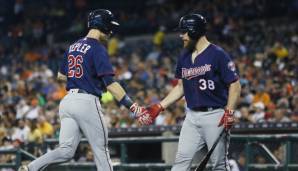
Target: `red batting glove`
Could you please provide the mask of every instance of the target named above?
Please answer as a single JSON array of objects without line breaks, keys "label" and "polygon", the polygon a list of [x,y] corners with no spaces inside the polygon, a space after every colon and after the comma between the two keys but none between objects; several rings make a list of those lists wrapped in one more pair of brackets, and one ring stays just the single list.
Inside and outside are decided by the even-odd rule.
[{"label": "red batting glove", "polygon": [[145,107],[143,107],[136,103],[133,103],[130,108],[130,110],[132,113],[131,118],[135,118],[134,119],[140,116],[141,115],[146,113],[147,111]]},{"label": "red batting glove", "polygon": [[219,123],[218,127],[222,125],[224,125],[224,128],[227,130],[229,130],[233,125],[235,121],[234,118],[234,112],[233,110],[225,109],[224,115],[222,117]]},{"label": "red batting glove", "polygon": [[133,118],[137,120],[141,125],[149,125],[153,123],[153,120],[151,116],[146,108],[142,106],[140,106],[136,103],[135,103],[130,107],[130,111],[132,112],[131,118]]},{"label": "red batting glove", "polygon": [[161,111],[164,111],[164,109],[160,103],[156,104],[154,104],[149,106],[149,107],[146,108],[148,111],[153,120],[155,120],[155,118],[159,115]]},{"label": "red batting glove", "polygon": [[136,118],[140,125],[148,125],[152,124],[154,120],[153,120],[151,116],[146,109],[147,112],[141,115]]}]

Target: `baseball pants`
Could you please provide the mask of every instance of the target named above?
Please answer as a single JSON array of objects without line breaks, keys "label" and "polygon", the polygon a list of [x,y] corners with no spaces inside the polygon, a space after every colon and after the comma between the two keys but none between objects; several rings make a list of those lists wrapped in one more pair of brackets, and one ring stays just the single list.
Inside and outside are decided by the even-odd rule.
[{"label": "baseball pants", "polygon": [[76,91],[70,91],[63,99],[60,103],[59,110],[59,114],[61,122],[61,126],[59,140],[59,147],[54,150],[47,153],[32,162],[28,166],[30,171],[37,171],[42,170],[48,166],[52,164],[62,163],[71,160],[74,155],[83,133],[86,137],[90,145],[94,155],[94,159],[98,171],[113,171],[108,149],[108,134],[106,126],[104,122],[100,104],[99,99],[95,96],[88,94],[77,93]]},{"label": "baseball pants", "polygon": [[[193,158],[196,153],[204,153],[199,155],[204,156],[205,152],[204,148],[207,144],[208,151],[210,149],[224,127],[218,127],[219,122],[224,113],[224,109],[218,109],[210,111],[204,112],[198,112],[186,109],[186,118],[183,124],[180,134],[178,148],[174,165],[171,171],[190,171],[191,167],[191,163]],[[212,166],[213,166],[212,171],[230,171],[227,155],[228,151],[229,135],[224,135],[221,139],[217,145],[210,158]]]}]

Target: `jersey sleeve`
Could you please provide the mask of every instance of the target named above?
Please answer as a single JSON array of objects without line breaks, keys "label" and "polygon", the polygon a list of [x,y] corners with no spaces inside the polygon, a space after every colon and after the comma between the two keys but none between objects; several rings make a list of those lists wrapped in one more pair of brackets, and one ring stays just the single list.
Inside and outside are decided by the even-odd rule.
[{"label": "jersey sleeve", "polygon": [[239,77],[236,71],[236,67],[234,63],[231,59],[229,55],[227,53],[223,52],[222,52],[218,59],[219,59],[219,70],[220,78],[227,84],[229,84],[238,80],[239,78]]},{"label": "jersey sleeve", "polygon": [[100,47],[95,50],[97,51],[94,51],[93,60],[94,60],[94,64],[97,76],[102,77],[100,76],[110,75],[114,76],[114,71],[107,52],[105,48],[101,47]]},{"label": "jersey sleeve", "polygon": [[67,52],[65,52],[61,61],[60,64],[59,68],[59,72],[64,75],[67,75],[68,69],[68,65]]}]

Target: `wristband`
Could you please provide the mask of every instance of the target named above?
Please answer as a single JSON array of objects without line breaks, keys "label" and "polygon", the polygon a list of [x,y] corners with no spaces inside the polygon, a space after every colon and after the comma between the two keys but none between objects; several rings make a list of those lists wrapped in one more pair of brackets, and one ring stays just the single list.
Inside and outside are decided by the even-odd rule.
[{"label": "wristband", "polygon": [[164,111],[165,110],[161,104],[159,103],[157,104],[161,110],[162,111]]},{"label": "wristband", "polygon": [[127,109],[131,109],[130,108],[133,104],[133,102],[128,95],[124,95],[124,97],[118,102],[122,105],[124,105]]}]

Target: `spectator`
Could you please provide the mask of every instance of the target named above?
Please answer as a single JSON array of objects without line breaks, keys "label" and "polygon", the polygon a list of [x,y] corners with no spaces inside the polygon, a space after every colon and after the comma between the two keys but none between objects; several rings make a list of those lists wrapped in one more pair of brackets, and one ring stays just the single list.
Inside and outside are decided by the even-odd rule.
[{"label": "spectator", "polygon": [[54,132],[53,127],[46,119],[45,116],[39,116],[38,119],[38,128],[40,132],[41,132],[43,137],[50,137],[52,136]]},{"label": "spectator", "polygon": [[265,86],[263,85],[259,85],[257,89],[257,91],[253,98],[253,103],[257,103],[260,102],[264,104],[266,106],[270,104],[271,102],[270,96],[269,93],[268,94],[265,90]]},{"label": "spectator", "polygon": [[288,57],[289,54],[288,49],[285,48],[280,42],[276,42],[274,45],[273,49],[272,49],[274,54],[278,59],[282,59],[286,57]]},{"label": "spectator", "polygon": [[296,96],[292,99],[292,103],[291,103],[293,107],[293,109],[290,116],[292,121],[298,122],[298,96]]},{"label": "spectator", "polygon": [[92,152],[89,148],[86,154],[86,161],[89,162],[93,162],[94,161],[93,158],[94,157]]},{"label": "spectator", "polygon": [[269,122],[289,122],[291,121],[290,118],[289,119],[286,115],[286,110],[284,109],[279,108],[275,110],[274,113],[273,118],[271,118],[270,117]]},{"label": "spectator", "polygon": [[30,109],[25,113],[24,114],[27,119],[37,119],[39,115],[40,107],[39,105],[38,107],[38,100],[36,98],[32,97],[30,100]]},{"label": "spectator", "polygon": [[257,155],[255,158],[256,162],[256,164],[265,164],[266,163],[266,159],[262,156],[261,155]]},{"label": "spectator", "polygon": [[263,103],[262,102],[258,102],[254,104],[253,105],[251,111],[250,110],[248,114],[248,111],[244,108],[242,108],[243,116],[243,118],[253,123],[262,122],[265,120],[265,113],[264,111],[265,107]]},{"label": "spectator", "polygon": [[158,47],[161,47],[162,46],[164,42],[165,32],[165,28],[164,26],[160,26],[158,31],[154,34],[153,39],[153,44]]},{"label": "spectator", "polygon": [[248,115],[250,115],[248,107],[244,106],[243,106],[239,109],[241,110],[236,110],[235,113],[235,119],[236,123],[238,123],[242,121],[250,121],[253,119]]},{"label": "spectator", "polygon": [[108,52],[109,56],[110,56],[112,57],[117,55],[118,54],[119,46],[119,39],[116,37],[114,37],[110,39],[108,43]]},{"label": "spectator", "polygon": [[229,163],[231,167],[231,171],[245,171],[246,159],[244,154],[242,153],[240,153],[238,158],[237,160],[231,159],[230,158]]},{"label": "spectator", "polygon": [[24,119],[20,119],[16,122],[18,122],[18,127],[15,128],[12,135],[12,139],[13,141],[17,140],[21,142],[22,143],[27,143],[28,141],[28,135],[30,131],[30,129],[27,125]]},{"label": "spectator", "polygon": [[30,129],[30,131],[28,135],[28,142],[27,146],[28,148],[28,152],[36,156],[40,156],[42,154],[41,150],[41,146],[43,141],[42,133],[41,132],[38,128],[37,121],[38,120],[34,119],[32,120],[28,120]]},{"label": "spectator", "polygon": [[[0,150],[9,150],[14,148],[12,144],[11,143],[11,139],[10,139],[6,137],[4,137],[1,141],[0,146]],[[0,157],[0,163],[3,164],[12,163],[14,158],[14,156],[10,154],[1,154]],[[0,171],[13,171],[13,169],[9,168],[4,168],[0,169]]]},{"label": "spectator", "polygon": [[282,163],[287,162],[285,161],[286,157],[285,156],[286,152],[285,154],[285,149],[283,145],[279,145],[278,148],[277,148],[273,151],[274,157],[275,155],[277,159]]},{"label": "spectator", "polygon": [[29,120],[29,123],[30,131],[28,135],[28,142],[31,143],[41,144],[43,140],[42,133],[40,129],[38,129],[37,120],[35,119],[31,120]]},{"label": "spectator", "polygon": [[30,106],[26,104],[26,103],[25,99],[21,99],[17,105],[16,108],[16,118],[19,119],[23,118],[30,110]]}]

